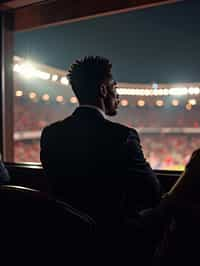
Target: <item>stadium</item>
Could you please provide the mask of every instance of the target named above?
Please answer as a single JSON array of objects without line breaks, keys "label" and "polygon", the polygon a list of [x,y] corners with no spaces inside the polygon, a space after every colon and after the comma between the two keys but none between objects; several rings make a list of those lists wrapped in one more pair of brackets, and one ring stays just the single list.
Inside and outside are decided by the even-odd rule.
[{"label": "stadium", "polygon": [[[154,169],[179,170],[183,170],[184,166],[187,162],[192,151],[200,146],[200,140],[198,136],[200,132],[200,120],[199,116],[200,106],[200,83],[152,84],[144,84],[122,83],[118,82],[118,92],[120,96],[120,104],[117,116],[111,120],[136,128],[140,135],[142,147],[146,158]],[[67,115],[71,114],[77,106],[77,99],[73,94],[66,76],[66,71],[35,62],[28,61],[22,58],[15,56],[13,65],[14,81],[14,91],[15,95],[14,104],[14,162],[40,162],[40,137],[42,128],[55,121],[64,119]]]}]

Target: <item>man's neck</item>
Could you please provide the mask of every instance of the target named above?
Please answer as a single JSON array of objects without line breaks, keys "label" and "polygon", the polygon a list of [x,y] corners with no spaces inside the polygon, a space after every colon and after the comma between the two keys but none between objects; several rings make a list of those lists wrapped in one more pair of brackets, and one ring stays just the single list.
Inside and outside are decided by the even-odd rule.
[{"label": "man's neck", "polygon": [[89,108],[94,109],[101,113],[103,117],[104,116],[105,118],[105,112],[99,107],[95,105],[89,104],[80,104],[79,107],[85,107]]}]

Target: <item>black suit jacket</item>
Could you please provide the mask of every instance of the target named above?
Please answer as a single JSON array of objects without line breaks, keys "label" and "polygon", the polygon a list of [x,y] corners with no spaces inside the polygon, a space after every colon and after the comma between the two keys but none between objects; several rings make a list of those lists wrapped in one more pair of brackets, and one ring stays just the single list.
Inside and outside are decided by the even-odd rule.
[{"label": "black suit jacket", "polygon": [[97,110],[89,107],[78,107],[72,115],[63,120],[50,125],[43,130],[41,138],[41,162],[48,177],[51,190],[58,196],[80,210],[84,211],[95,218],[99,215],[112,215],[113,213],[124,216],[130,216],[135,215],[135,211],[153,207],[160,201],[160,186],[158,181],[151,168],[145,159],[140,145],[140,141],[136,130],[127,127],[117,123],[114,123],[104,118],[102,114]]}]

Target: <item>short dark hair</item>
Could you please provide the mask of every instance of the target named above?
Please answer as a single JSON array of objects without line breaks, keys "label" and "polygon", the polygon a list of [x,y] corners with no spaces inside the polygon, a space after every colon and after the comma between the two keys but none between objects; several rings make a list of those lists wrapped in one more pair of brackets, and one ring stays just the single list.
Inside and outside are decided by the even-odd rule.
[{"label": "short dark hair", "polygon": [[82,59],[78,60],[77,60],[73,63],[68,71],[67,77],[68,77],[70,83],[75,94],[79,100],[83,100],[94,99],[95,96],[96,98],[99,92],[98,89],[101,84],[105,79],[110,77],[111,73],[112,64],[109,61],[109,60],[103,57],[97,56],[87,56]]}]

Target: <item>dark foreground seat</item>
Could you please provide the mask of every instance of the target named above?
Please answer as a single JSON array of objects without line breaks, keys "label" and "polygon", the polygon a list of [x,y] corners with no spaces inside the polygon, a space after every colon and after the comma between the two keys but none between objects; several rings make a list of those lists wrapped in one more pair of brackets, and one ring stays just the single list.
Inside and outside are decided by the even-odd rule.
[{"label": "dark foreground seat", "polygon": [[28,257],[32,259],[44,259],[49,263],[56,258],[56,263],[59,265],[58,261],[68,260],[68,262],[72,260],[73,263],[68,265],[75,265],[81,259],[83,265],[89,264],[88,260],[90,251],[92,245],[92,241],[95,225],[94,221],[87,215],[80,212],[74,209],[69,205],[65,203],[49,197],[37,190],[24,187],[6,185],[2,185],[0,188],[0,217],[1,245],[3,248],[0,254],[11,254],[6,258],[8,259],[12,258],[13,254],[18,254],[15,258],[15,264],[17,258],[21,257],[19,262],[22,263],[22,258]]}]

